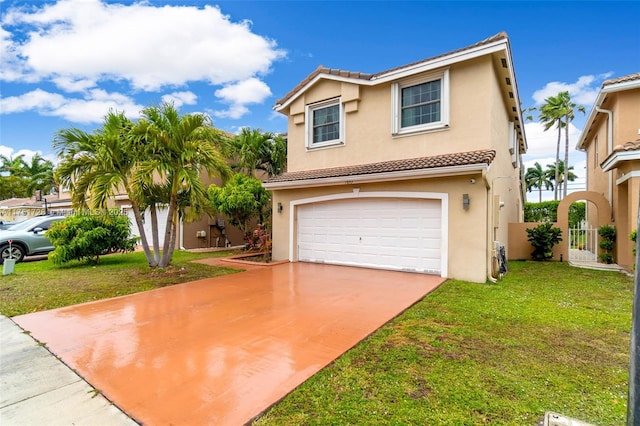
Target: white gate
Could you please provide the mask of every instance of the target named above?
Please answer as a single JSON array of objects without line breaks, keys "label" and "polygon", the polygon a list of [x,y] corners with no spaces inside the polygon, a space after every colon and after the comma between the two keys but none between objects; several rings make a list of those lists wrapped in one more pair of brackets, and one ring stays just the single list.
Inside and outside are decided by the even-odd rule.
[{"label": "white gate", "polygon": [[597,229],[593,228],[581,229],[583,228],[569,228],[569,261],[596,262],[598,261],[598,234]]}]

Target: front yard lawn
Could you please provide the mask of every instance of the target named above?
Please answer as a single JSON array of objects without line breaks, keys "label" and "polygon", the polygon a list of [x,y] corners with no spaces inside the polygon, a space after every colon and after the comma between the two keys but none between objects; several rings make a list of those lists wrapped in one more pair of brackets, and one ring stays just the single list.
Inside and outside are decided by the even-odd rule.
[{"label": "front yard lawn", "polygon": [[473,425],[489,424],[512,425],[532,425],[541,419],[546,411],[553,411],[598,425],[618,425],[625,424],[633,279],[619,273],[572,268],[565,263],[511,262],[509,274],[499,284],[475,284],[451,280],[365,340],[292,392],[257,421],[256,425],[330,424],[351,425],[368,424]]},{"label": "front yard lawn", "polygon": [[226,251],[203,253],[195,253],[176,251],[173,256],[172,267],[162,270],[149,268],[144,253],[140,252],[102,256],[98,266],[89,266],[83,263],[73,262],[65,266],[56,266],[49,260],[19,263],[15,267],[15,274],[0,277],[0,313],[6,316],[12,316],[50,309],[149,290],[170,285],[231,273],[239,271],[234,269],[216,267],[190,262],[201,258],[229,256],[230,252]]}]

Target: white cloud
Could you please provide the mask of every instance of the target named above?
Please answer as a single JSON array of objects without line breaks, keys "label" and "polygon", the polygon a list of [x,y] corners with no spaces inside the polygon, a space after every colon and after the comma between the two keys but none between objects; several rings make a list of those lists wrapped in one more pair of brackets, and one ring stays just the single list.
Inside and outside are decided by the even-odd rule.
[{"label": "white cloud", "polygon": [[66,77],[58,77],[51,80],[56,84],[56,86],[68,92],[82,92],[86,90],[96,86],[95,80],[89,79],[77,79]]},{"label": "white cloud", "polygon": [[203,7],[172,5],[158,7],[142,2],[126,5],[105,3],[99,0],[60,0],[55,3],[28,9],[10,9],[3,15],[0,52],[4,59],[0,78],[9,81],[33,81],[52,80],[68,91],[79,85],[103,81],[128,81],[134,89],[153,91],[166,86],[180,86],[193,81],[206,81],[213,85],[230,84],[268,73],[273,62],[286,56],[285,51],[278,49],[275,41],[252,33],[249,21],[233,22],[216,7],[207,5]]},{"label": "white cloud", "polygon": [[143,106],[136,104],[134,100],[127,96],[117,93],[109,93],[100,89],[95,89],[88,91],[84,98],[70,98],[54,93],[47,92],[41,89],[37,89],[19,96],[0,98],[0,110],[4,114],[34,110],[42,115],[60,117],[72,122],[87,124],[101,122],[106,114],[110,109],[124,112],[131,118],[137,117]]},{"label": "white cloud", "polygon": [[238,119],[248,112],[248,108],[244,105],[262,103],[267,98],[272,95],[271,91],[265,83],[256,78],[250,78],[238,83],[228,85],[220,89],[215,91],[215,96],[221,99],[225,103],[230,104],[229,110],[223,111],[215,111],[214,115],[218,117],[224,117]]},{"label": "white cloud", "polygon": [[[528,146],[528,150],[526,156],[530,158],[551,157],[555,158],[558,135],[558,131],[555,126],[544,132],[544,126],[538,122],[525,123],[525,129]],[[572,123],[570,123],[569,130],[569,146],[570,150],[574,150],[576,144],[581,131]],[[564,159],[565,136],[565,132],[563,127],[561,135],[561,159]]]},{"label": "white cloud", "polygon": [[563,91],[568,91],[573,101],[580,105],[591,106],[595,100],[600,87],[600,83],[612,75],[613,73],[609,72],[598,75],[590,75],[580,76],[577,81],[573,83],[559,82],[555,81],[547,83],[543,88],[534,92],[532,96],[537,105],[542,105],[547,97],[554,96]]},{"label": "white cloud", "polygon": [[[545,170],[549,164],[553,164],[555,160],[558,133],[557,128],[553,127],[544,132],[544,126],[537,122],[525,123],[525,131],[527,136],[528,148],[527,152],[523,157],[524,170],[530,167],[532,168],[537,161]],[[569,183],[568,191],[584,189],[585,183],[586,172],[585,168],[586,164],[585,153],[576,150],[575,146],[581,131],[570,122],[569,133],[569,166],[574,167],[573,172],[578,177],[575,181]],[[564,162],[565,138],[564,128],[561,135],[560,150],[560,160]],[[526,194],[529,201],[538,202],[538,193],[535,189],[534,191]],[[543,191],[542,196],[543,201],[553,199],[553,191]]]},{"label": "white cloud", "polygon": [[183,105],[192,105],[196,104],[197,99],[197,95],[190,91],[183,91],[181,92],[175,92],[162,96],[162,101],[168,103],[172,103],[177,108]]},{"label": "white cloud", "polygon": [[51,153],[45,154],[41,151],[35,151],[27,149],[21,149],[16,152],[13,148],[2,145],[0,145],[0,154],[8,158],[14,158],[20,155],[24,155],[24,161],[29,163],[33,157],[37,154],[41,156],[46,160],[52,161],[55,164],[57,161],[57,157]]}]

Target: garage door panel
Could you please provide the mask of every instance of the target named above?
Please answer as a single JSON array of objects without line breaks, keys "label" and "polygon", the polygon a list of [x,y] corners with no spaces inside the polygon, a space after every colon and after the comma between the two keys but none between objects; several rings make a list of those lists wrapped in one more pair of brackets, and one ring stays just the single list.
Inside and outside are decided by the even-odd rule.
[{"label": "garage door panel", "polygon": [[377,199],[342,200],[303,205],[298,208],[298,259],[304,261],[321,262],[370,267],[436,273],[440,271],[441,227],[441,204],[439,200],[385,198]]}]

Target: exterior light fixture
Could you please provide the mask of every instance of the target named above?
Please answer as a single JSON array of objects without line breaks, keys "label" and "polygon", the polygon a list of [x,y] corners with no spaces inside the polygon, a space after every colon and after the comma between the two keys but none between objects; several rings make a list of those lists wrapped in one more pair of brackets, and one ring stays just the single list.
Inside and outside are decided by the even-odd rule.
[{"label": "exterior light fixture", "polygon": [[463,208],[465,211],[469,209],[470,205],[470,201],[469,194],[463,194],[462,201]]},{"label": "exterior light fixture", "polygon": [[278,202],[277,207],[277,209],[278,213],[282,213],[283,209],[283,206],[281,202]]}]

